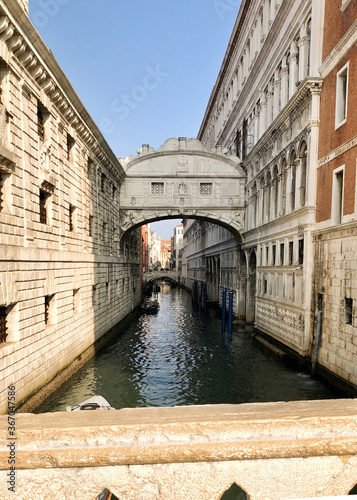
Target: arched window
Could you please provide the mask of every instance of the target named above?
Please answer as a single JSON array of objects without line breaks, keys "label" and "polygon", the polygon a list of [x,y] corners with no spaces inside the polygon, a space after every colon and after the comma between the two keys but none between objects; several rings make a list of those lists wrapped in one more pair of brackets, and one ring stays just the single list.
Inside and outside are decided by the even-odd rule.
[{"label": "arched window", "polygon": [[283,216],[286,212],[286,177],[287,173],[286,171],[287,163],[285,158],[282,163],[282,214]]},{"label": "arched window", "polygon": [[296,155],[295,151],[293,151],[290,158],[291,174],[291,211],[294,211],[296,206],[296,197],[295,193],[296,189],[296,165],[295,163],[296,159]]},{"label": "arched window", "polygon": [[305,142],[303,142],[300,148],[299,159],[300,157],[301,167],[300,192],[300,204],[301,206],[305,206],[306,202],[306,196],[307,174],[307,146]]},{"label": "arched window", "polygon": [[279,214],[278,213],[278,202],[279,196],[278,198],[279,192],[279,187],[278,182],[279,184],[278,173],[278,166],[276,165],[275,164],[273,172],[274,186],[274,217],[277,218]]}]

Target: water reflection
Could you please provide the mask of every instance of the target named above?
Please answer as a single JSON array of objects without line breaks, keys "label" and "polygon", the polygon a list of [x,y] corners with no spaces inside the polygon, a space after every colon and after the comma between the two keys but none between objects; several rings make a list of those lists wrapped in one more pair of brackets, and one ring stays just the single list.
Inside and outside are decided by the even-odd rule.
[{"label": "water reflection", "polygon": [[222,337],[220,319],[213,310],[207,318],[192,309],[190,294],[182,290],[164,285],[159,295],[160,309],[157,315],[137,317],[124,331],[119,329],[116,338],[91,360],[36,411],[39,412],[64,410],[66,406],[76,404],[96,394],[102,395],[117,409],[124,407],[159,406],[280,401],[333,398],[337,396],[319,382],[306,375],[294,371],[283,364],[253,338],[251,328],[243,324],[234,326],[233,341],[229,343],[226,337]]}]

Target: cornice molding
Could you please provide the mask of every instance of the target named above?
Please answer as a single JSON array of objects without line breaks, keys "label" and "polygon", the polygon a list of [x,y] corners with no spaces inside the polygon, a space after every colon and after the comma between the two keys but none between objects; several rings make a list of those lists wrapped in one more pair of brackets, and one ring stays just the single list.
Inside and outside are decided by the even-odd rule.
[{"label": "cornice molding", "polygon": [[[96,156],[108,170],[116,181],[120,183],[125,174],[119,161],[114,154],[85,108],[51,52],[42,40],[28,18],[23,11],[17,12],[20,7],[15,3],[11,8],[11,12],[8,6],[0,1],[0,43],[4,43],[10,54],[16,59],[18,63],[28,74],[35,85],[47,95],[60,114],[75,131],[88,149],[92,150]],[[30,99],[33,94],[38,98],[37,93],[28,83],[21,81],[21,91]]]},{"label": "cornice molding", "polygon": [[339,62],[344,56],[353,46],[357,41],[357,19],[353,23],[324,61],[319,70],[322,78],[325,78],[336,66]]}]

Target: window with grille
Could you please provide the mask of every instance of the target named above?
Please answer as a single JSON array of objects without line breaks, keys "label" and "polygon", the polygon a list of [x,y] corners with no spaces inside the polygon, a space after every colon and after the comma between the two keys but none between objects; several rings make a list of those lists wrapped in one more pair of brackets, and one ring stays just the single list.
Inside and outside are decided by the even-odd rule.
[{"label": "window with grille", "polygon": [[151,186],[151,191],[152,195],[157,196],[163,196],[164,194],[164,183],[152,183]]},{"label": "window with grille", "polygon": [[45,139],[45,134],[44,119],[42,111],[39,109],[38,108],[37,115],[37,129],[39,137],[44,141]]},{"label": "window with grille", "polygon": [[69,208],[69,231],[72,232],[74,231],[74,223],[75,211],[75,207],[72,205],[70,205]]},{"label": "window with grille", "polygon": [[353,299],[351,298],[345,298],[345,323],[351,325],[352,325],[353,313]]},{"label": "window with grille", "polygon": [[213,184],[211,183],[200,183],[200,195],[203,196],[211,196],[213,192]]},{"label": "window with grille", "polygon": [[74,160],[73,159],[73,150],[75,142],[75,140],[69,135],[71,134],[67,134],[67,159],[70,161]]},{"label": "window with grille", "polygon": [[42,190],[40,190],[39,205],[40,203],[40,223],[45,224],[47,224],[47,200],[48,196],[46,192]]},{"label": "window with grille", "polygon": [[94,218],[93,216],[89,216],[89,229],[88,227],[89,236],[91,237],[93,236],[93,232]]},{"label": "window with grille", "polygon": [[80,289],[74,289],[73,292],[73,310],[74,314],[80,312]]},{"label": "window with grille", "polygon": [[105,191],[106,177],[104,173],[102,173],[101,180],[101,190],[104,194]]},{"label": "window with grille", "polygon": [[0,343],[5,343],[7,338],[7,314],[6,307],[0,307]]}]

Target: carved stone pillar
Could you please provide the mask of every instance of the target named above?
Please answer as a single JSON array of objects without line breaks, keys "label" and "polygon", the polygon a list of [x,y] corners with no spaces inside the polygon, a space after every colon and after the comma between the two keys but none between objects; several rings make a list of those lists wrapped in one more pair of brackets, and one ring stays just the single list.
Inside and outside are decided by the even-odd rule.
[{"label": "carved stone pillar", "polygon": [[310,48],[310,38],[307,32],[305,24],[300,31],[300,38],[298,43],[299,49],[299,81],[304,80],[308,75],[309,52]]},{"label": "carved stone pillar", "polygon": [[267,111],[266,124],[266,128],[268,128],[272,122],[273,116],[273,93],[272,84],[270,81],[268,85],[267,100]]},{"label": "carved stone pillar", "polygon": [[260,137],[263,135],[266,130],[266,118],[267,106],[267,102],[265,96],[265,94],[263,94],[260,101],[261,110],[260,111]]},{"label": "carved stone pillar", "polygon": [[298,80],[298,51],[297,44],[293,41],[291,44],[290,50],[289,65],[289,99],[293,96],[296,90],[296,83]]},{"label": "carved stone pillar", "polygon": [[279,72],[277,69],[274,74],[273,89],[273,95],[274,93],[273,100],[273,120],[277,117],[280,111],[280,77]]},{"label": "carved stone pillar", "polygon": [[285,55],[282,60],[281,82],[281,109],[283,109],[285,105],[286,105],[288,101],[289,85],[289,68],[287,64],[287,59]]}]

